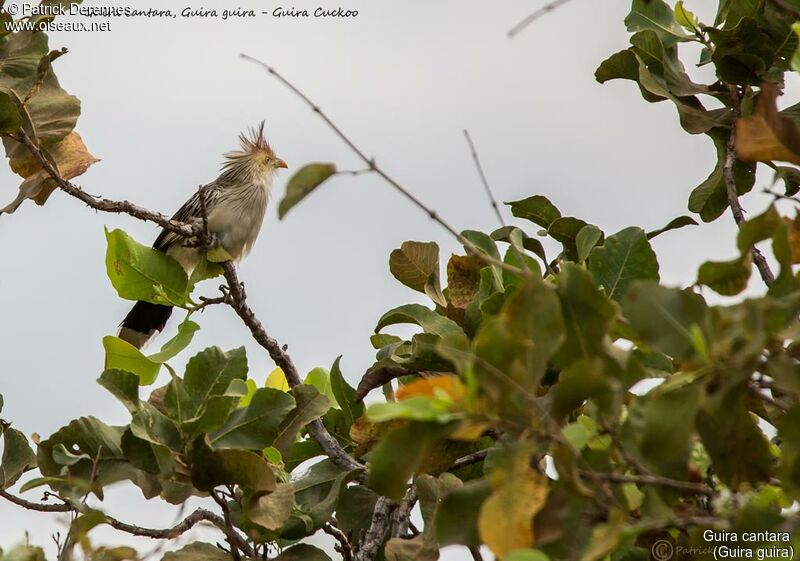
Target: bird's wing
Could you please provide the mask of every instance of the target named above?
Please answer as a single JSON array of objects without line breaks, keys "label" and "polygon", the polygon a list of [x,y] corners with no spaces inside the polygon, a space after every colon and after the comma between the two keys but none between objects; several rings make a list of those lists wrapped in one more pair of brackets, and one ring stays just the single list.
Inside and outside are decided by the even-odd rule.
[{"label": "bird's wing", "polygon": [[[200,189],[184,203],[172,217],[172,219],[187,223],[190,223],[197,219],[202,218],[202,208],[200,198]],[[214,182],[203,187],[204,197],[207,213],[212,208],[223,191],[223,187],[218,182]],[[177,234],[166,230],[162,230],[152,246],[161,251],[165,251],[175,242],[183,238]]]}]

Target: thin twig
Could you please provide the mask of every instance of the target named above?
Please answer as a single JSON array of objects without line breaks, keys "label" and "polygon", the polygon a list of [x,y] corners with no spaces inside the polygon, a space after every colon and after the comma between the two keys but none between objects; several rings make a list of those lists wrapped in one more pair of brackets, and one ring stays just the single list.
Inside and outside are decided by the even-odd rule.
[{"label": "thin twig", "polygon": [[468,130],[466,128],[463,132],[479,175],[491,205],[502,227],[505,223],[499,209],[499,207],[487,179],[471,136]]},{"label": "thin twig", "polygon": [[533,22],[543,16],[553,11],[557,8],[569,2],[571,0],[555,0],[545,5],[530,14],[522,20],[510,30],[508,32],[508,37],[513,38]]},{"label": "thin twig", "polygon": [[[728,201],[735,221],[739,228],[745,220],[744,211],[739,201],[733,169],[736,162],[736,122],[740,116],[740,95],[737,89],[732,85],[731,90],[731,97],[733,101],[734,120],[727,143],[725,159],[723,167],[723,176],[726,187]],[[759,271],[761,278],[768,286],[774,282],[774,276],[766,259],[757,247],[752,247],[753,261]]]},{"label": "thin twig", "polygon": [[[153,529],[126,523],[104,514],[105,523],[118,530],[134,536],[145,537],[156,539],[172,539],[188,531],[197,524],[204,521],[208,522],[225,532],[225,523],[222,517],[206,509],[199,508],[193,512],[181,521],[170,528],[164,529]],[[54,513],[79,512],[77,508],[70,503],[56,504],[42,504],[29,501],[11,494],[4,490],[0,490],[0,496],[18,506],[32,511]],[[237,540],[242,546],[243,538]]]},{"label": "thin twig", "polygon": [[241,57],[258,65],[283,84],[310,107],[332,130],[368,167],[372,171],[378,175],[399,192],[415,206],[424,212],[433,220],[459,241],[468,253],[477,257],[486,263],[522,276],[530,276],[531,272],[508,264],[487,254],[466,238],[440,217],[436,211],[426,205],[405,187],[390,176],[376,163],[374,159],[370,158],[359,148],[342,131],[311,99],[292,83],[267,64],[246,54],[240,54]]},{"label": "thin twig", "polygon": [[714,491],[709,487],[702,484],[695,483],[676,480],[654,475],[628,475],[613,473],[606,473],[594,471],[581,470],[580,475],[585,478],[600,481],[606,481],[616,483],[629,483],[667,487],[713,497]]},{"label": "thin twig", "polygon": [[479,547],[473,546],[472,546],[468,548],[472,557],[473,561],[484,561],[484,560]]},{"label": "thin twig", "polygon": [[800,199],[796,197],[783,194],[777,192],[768,188],[763,188],[762,193],[772,196],[776,200],[786,200],[791,201],[797,204],[800,203]]},{"label": "thin twig", "polygon": [[338,542],[338,546],[336,546],[336,550],[342,555],[343,561],[353,561],[353,552],[352,547],[346,535],[336,526],[329,522],[322,526],[323,531],[334,538]]},{"label": "thin twig", "polygon": [[224,497],[221,497],[217,491],[212,490],[210,494],[211,498],[219,505],[223,513],[223,531],[231,548],[231,555],[234,561],[241,561],[240,549],[245,552],[245,556],[254,557],[254,552],[246,542],[243,544],[244,549],[240,543],[240,538],[235,530],[230,517],[230,510]]},{"label": "thin twig", "polygon": [[[282,348],[276,340],[268,335],[263,325],[246,302],[246,298],[233,263],[229,261],[222,264],[231,299],[231,306],[249,329],[253,337],[268,353],[277,366],[281,368],[290,387],[295,387],[301,385],[302,381],[296,367],[288,353]],[[329,433],[320,420],[316,419],[307,426],[308,430],[335,465],[345,470],[363,470],[364,466],[348,455],[334,437]]]},{"label": "thin twig", "polygon": [[187,238],[191,238],[199,233],[200,229],[199,225],[190,224],[175,220],[161,214],[136,205],[128,201],[116,201],[92,196],[62,177],[60,173],[53,165],[43,152],[24,131],[9,136],[26,146],[33,156],[61,190],[83,202],[95,210],[112,213],[124,213],[139,219],[154,222],[166,230]]},{"label": "thin twig", "polygon": [[355,556],[354,561],[372,561],[383,543],[390,525],[392,517],[392,512],[397,506],[385,497],[379,497],[375,505],[371,522],[358,551]]},{"label": "thin twig", "polygon": [[452,472],[453,471],[471,465],[482,462],[485,459],[488,452],[487,450],[482,450],[473,453],[456,460],[448,470]]}]

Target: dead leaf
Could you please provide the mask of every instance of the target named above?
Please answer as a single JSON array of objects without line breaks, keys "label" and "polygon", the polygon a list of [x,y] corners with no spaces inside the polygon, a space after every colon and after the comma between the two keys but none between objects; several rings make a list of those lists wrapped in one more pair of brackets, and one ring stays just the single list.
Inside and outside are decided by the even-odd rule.
[{"label": "dead leaf", "polygon": [[750,162],[758,161],[767,162],[775,160],[785,161],[800,164],[800,132],[794,122],[778,113],[776,102],[779,91],[775,84],[762,83],[761,91],[756,101],[754,110],[751,116],[736,121],[736,149],[738,157],[742,160]]},{"label": "dead leaf", "polygon": [[[81,175],[93,164],[99,161],[88,151],[79,134],[73,131],[62,140],[46,150],[63,178],[68,180]],[[13,213],[25,199],[32,199],[39,205],[43,205],[57,186],[55,182],[50,176],[37,162],[36,165],[28,164],[16,170],[25,180],[20,186],[19,194],[12,202],[0,210],[0,213]]]}]

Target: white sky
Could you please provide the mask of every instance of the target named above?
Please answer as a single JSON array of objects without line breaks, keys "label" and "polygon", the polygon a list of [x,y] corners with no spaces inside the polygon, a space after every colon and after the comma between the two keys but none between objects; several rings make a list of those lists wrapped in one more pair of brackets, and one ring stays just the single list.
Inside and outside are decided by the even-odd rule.
[{"label": "white sky", "polygon": [[[362,167],[318,117],[266,73],[237,56],[244,51],[275,66],[322,106],[359,146],[458,229],[493,230],[496,226],[460,131],[470,129],[498,200],[545,194],[565,213],[588,219],[610,234],[631,224],[653,229],[686,212],[688,193],[710,173],[715,158],[711,140],[682,132],[672,104],[646,104],[632,82],[595,83],[593,70],[610,54],[628,46],[623,20],[631,4],[626,0],[576,0],[537,22],[513,41],[504,34],[514,23],[545,2],[516,0],[490,4],[476,0],[343,0],[341,7],[360,10],[357,19],[320,21],[261,18],[250,21],[113,19],[111,33],[53,33],[50,48],[68,46],[70,53],[55,63],[62,85],[84,103],[78,129],[91,151],[102,160],[77,181],[90,193],[128,200],[168,213],[173,211],[201,184],[216,178],[222,152],[235,148],[237,132],[266,118],[270,142],[291,167],[276,181],[276,201],[292,171],[309,161],[333,161],[343,170]],[[2,346],[0,390],[6,401],[2,416],[24,432],[47,435],[77,416],[92,414],[112,424],[129,420],[125,409],[94,382],[103,368],[102,337],[113,332],[130,305],[117,298],[104,273],[104,226],[123,228],[145,244],[157,235],[153,226],[125,217],[97,214],[57,192],[43,209],[26,202],[13,216],[0,216],[0,339]],[[280,222],[272,204],[258,244],[240,270],[252,305],[272,335],[287,345],[301,371],[331,364],[340,353],[345,376],[355,384],[375,356],[368,339],[380,314],[397,305],[423,299],[391,278],[387,256],[406,239],[439,241],[444,261],[458,247],[444,232],[376,177],[336,177]],[[735,257],[732,221],[727,216],[714,224],[668,233],[654,242],[666,283],[689,285],[702,261]],[[189,351],[177,358],[176,366],[207,345],[247,347],[252,376],[260,381],[274,366],[230,310],[220,307],[202,314],[200,331]],[[0,546],[12,546],[28,529],[34,542],[44,545],[59,526],[51,519],[0,503]],[[170,524],[175,510],[141,498],[137,491],[121,489],[108,493],[114,515],[152,526]],[[14,197],[19,179],[1,169],[0,207]],[[271,12],[279,3],[244,0],[235,6]],[[230,9],[227,0],[173,6]],[[749,195],[742,203],[754,212],[764,207],[764,197]],[[291,4],[298,9],[340,5],[299,0]],[[135,8],[164,7],[164,3],[133,1]],[[204,290],[212,294],[218,282],[212,280]],[[519,223],[534,234],[536,226]]]}]

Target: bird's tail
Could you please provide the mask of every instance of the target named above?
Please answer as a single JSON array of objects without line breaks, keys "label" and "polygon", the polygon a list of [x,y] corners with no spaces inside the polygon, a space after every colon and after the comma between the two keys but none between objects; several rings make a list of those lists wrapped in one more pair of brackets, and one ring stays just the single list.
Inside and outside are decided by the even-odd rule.
[{"label": "bird's tail", "polygon": [[172,311],[172,306],[168,306],[141,301],[137,301],[120,325],[118,336],[140,350],[156,332],[162,331]]}]

